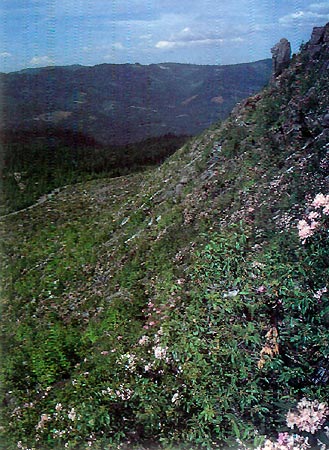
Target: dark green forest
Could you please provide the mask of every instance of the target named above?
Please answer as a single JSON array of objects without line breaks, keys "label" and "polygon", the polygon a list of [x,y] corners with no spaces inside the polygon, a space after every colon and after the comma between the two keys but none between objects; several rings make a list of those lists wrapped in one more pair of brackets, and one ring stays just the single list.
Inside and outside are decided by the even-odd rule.
[{"label": "dark green forest", "polygon": [[48,128],[38,132],[4,133],[2,137],[2,214],[27,207],[37,201],[39,197],[65,185],[102,177],[116,177],[143,170],[149,167],[160,164],[186,142],[188,136],[175,136],[170,134],[136,143],[119,146],[104,146],[93,139],[80,133],[53,128]]}]

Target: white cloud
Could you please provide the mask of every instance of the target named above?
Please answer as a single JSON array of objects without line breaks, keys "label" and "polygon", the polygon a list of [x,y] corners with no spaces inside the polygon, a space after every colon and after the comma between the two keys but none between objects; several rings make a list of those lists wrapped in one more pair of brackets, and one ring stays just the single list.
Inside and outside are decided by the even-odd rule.
[{"label": "white cloud", "polygon": [[150,33],[146,34],[144,34],[139,36],[139,39],[143,40],[147,40],[152,39],[153,35]]},{"label": "white cloud", "polygon": [[328,2],[325,2],[321,3],[314,3],[310,5],[309,4],[309,9],[312,10],[317,11],[324,14],[328,14],[329,12],[329,4]]},{"label": "white cloud", "polygon": [[12,56],[12,54],[8,52],[2,52],[1,54],[0,52],[0,57],[4,58],[8,58]]},{"label": "white cloud", "polygon": [[117,42],[113,44],[112,47],[115,50],[123,50],[125,49],[124,45],[120,42]]},{"label": "white cloud", "polygon": [[[329,20],[329,6],[327,5],[327,13],[324,9],[324,4],[319,4],[317,6],[322,7],[322,9],[318,8],[321,12],[315,12],[307,10],[304,11],[302,10],[284,16],[279,19],[279,23],[285,26],[290,26],[296,23],[296,22],[305,24],[314,25],[319,25],[323,22]],[[310,5],[314,8],[316,5]]]},{"label": "white cloud", "polygon": [[48,56],[35,56],[28,62],[34,66],[53,65],[55,61]]},{"label": "white cloud", "polygon": [[183,48],[216,44],[221,44],[225,42],[240,43],[244,41],[244,39],[240,37],[225,38],[215,33],[208,32],[203,34],[199,32],[195,32],[189,27],[185,27],[184,29],[172,36],[167,40],[158,41],[155,45],[156,48],[164,50],[176,48]]},{"label": "white cloud", "polygon": [[204,39],[185,41],[160,41],[156,43],[155,47],[159,49],[185,48],[189,47],[216,44],[221,44],[225,42],[236,43],[240,43],[244,42],[244,38],[238,37],[237,38],[227,39],[220,38],[214,39],[209,39],[211,38]]},{"label": "white cloud", "polygon": [[168,49],[173,48],[177,45],[176,44],[175,42],[165,41],[160,41],[156,43],[155,47],[159,49]]},{"label": "white cloud", "polygon": [[124,50],[127,48],[120,42],[116,42],[114,43],[106,43],[98,45],[92,46],[86,46],[82,47],[83,52],[89,53],[102,52],[106,51],[107,52],[117,50]]}]

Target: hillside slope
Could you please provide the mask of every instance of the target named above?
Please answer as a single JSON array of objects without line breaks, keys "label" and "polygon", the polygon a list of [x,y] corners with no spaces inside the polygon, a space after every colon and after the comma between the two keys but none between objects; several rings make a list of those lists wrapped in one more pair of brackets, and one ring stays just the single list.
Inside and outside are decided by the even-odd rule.
[{"label": "hillside slope", "polygon": [[91,139],[106,145],[121,145],[160,136],[169,133],[177,135],[194,135],[202,131],[214,122],[227,117],[236,102],[258,91],[268,82],[271,72],[271,60],[264,60],[251,63],[223,66],[204,66],[168,63],[145,66],[138,64],[124,64],[120,65],[104,64],[92,67],[76,66],[40,68],[0,75],[0,80],[3,102],[1,128],[16,132],[36,130],[42,131],[46,126],[52,126],[66,130],[82,132]]},{"label": "hillside slope", "polygon": [[[3,440],[7,449],[116,448],[235,448],[260,443],[262,434],[275,437],[276,430],[288,431],[284,416],[303,397],[321,401],[328,399],[329,249],[328,229],[329,195],[328,111],[329,91],[327,67],[329,56],[329,24],[314,36],[287,69],[263,91],[237,106],[227,121],[210,129],[188,143],[156,169],[128,176],[70,186],[32,210],[3,219],[2,295],[3,299],[2,341],[3,359]],[[328,446],[327,435],[319,433],[305,433],[313,449],[317,447],[317,439]],[[325,423],[320,416],[316,431]]]}]

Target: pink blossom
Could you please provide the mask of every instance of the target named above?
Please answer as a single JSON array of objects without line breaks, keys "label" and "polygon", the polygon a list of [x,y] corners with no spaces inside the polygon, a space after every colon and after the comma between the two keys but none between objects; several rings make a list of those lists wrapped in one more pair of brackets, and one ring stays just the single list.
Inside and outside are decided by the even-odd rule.
[{"label": "pink blossom", "polygon": [[304,220],[300,220],[297,225],[299,236],[301,240],[302,238],[303,244],[307,238],[313,235],[313,230],[308,223]]},{"label": "pink blossom", "polygon": [[294,429],[295,423],[295,414],[290,411],[289,411],[286,416],[286,422],[288,427],[292,429],[293,427]]},{"label": "pink blossom", "polygon": [[320,225],[319,222],[313,220],[312,222],[311,220],[310,229],[313,230],[314,230]]},{"label": "pink blossom", "polygon": [[[329,410],[325,403],[321,403],[316,400],[312,402],[304,398],[297,404],[297,407],[295,411],[289,411],[286,416],[286,420],[288,427],[293,429],[295,427],[300,431],[305,431],[313,434],[320,429],[326,420]],[[305,437],[298,434],[291,434],[284,432],[286,433],[279,433],[277,440],[273,442],[269,439],[266,440],[262,446],[259,447],[255,450],[307,450],[312,448],[308,437]]]},{"label": "pink blossom", "polygon": [[329,196],[325,196],[321,193],[320,193],[316,195],[313,201],[312,206],[316,207],[317,208],[328,205],[327,204],[328,198]]},{"label": "pink blossom", "polygon": [[258,293],[262,293],[266,292],[267,289],[266,288],[264,285],[262,285],[258,287],[256,291]]},{"label": "pink blossom", "polygon": [[293,412],[289,411],[287,415],[286,421],[289,428],[294,428],[295,425],[300,431],[304,431],[309,432],[313,434],[318,430],[319,430],[324,423],[329,412],[329,410],[325,403],[320,403],[317,401],[309,401],[304,398],[297,404],[297,411]]},{"label": "pink blossom", "polygon": [[280,445],[283,445],[287,443],[289,438],[289,434],[286,432],[284,433],[280,433],[278,434],[278,438],[277,440]]},{"label": "pink blossom", "polygon": [[139,342],[138,340],[139,345],[144,345],[148,343],[149,341],[149,337],[145,335],[143,335],[139,340]]},{"label": "pink blossom", "polygon": [[47,414],[42,414],[40,418],[39,422],[36,427],[36,430],[42,429],[44,428],[46,423],[50,420],[51,420],[50,416]]},{"label": "pink blossom", "polygon": [[316,219],[320,217],[320,214],[318,212],[314,211],[313,211],[309,213],[308,217],[311,221],[312,220]]}]

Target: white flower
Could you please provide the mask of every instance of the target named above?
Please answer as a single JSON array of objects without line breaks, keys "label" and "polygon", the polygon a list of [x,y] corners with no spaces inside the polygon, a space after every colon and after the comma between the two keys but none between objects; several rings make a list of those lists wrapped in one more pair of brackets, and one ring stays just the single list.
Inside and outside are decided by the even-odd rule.
[{"label": "white flower", "polygon": [[144,345],[148,343],[149,341],[149,336],[144,335],[144,336],[141,337],[138,342],[140,346],[141,345]]},{"label": "white flower", "polygon": [[160,359],[161,360],[166,358],[167,348],[168,347],[164,347],[158,346],[153,348],[154,352],[154,355],[156,359]]},{"label": "white flower", "polygon": [[328,291],[326,285],[324,288],[320,289],[314,293],[314,298],[315,298],[319,300],[321,299],[322,295]]},{"label": "white flower", "polygon": [[177,391],[173,396],[171,400],[173,402],[171,403],[176,403],[178,401],[179,397],[179,393]]},{"label": "white flower", "polygon": [[76,419],[76,412],[74,408],[72,408],[68,415],[68,418],[73,421]]}]

